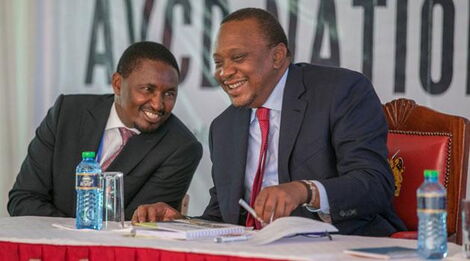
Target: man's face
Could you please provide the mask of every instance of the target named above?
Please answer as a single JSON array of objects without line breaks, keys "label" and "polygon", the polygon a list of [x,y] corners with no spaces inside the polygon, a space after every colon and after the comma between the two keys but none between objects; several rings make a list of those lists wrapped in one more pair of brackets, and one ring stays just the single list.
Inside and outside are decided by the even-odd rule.
[{"label": "man's face", "polygon": [[143,132],[151,132],[155,130],[160,126],[168,119],[175,104],[177,95],[177,87],[179,79],[176,69],[166,63],[145,59],[141,59],[132,72],[125,78],[117,72],[113,76],[112,83],[115,96],[116,109],[119,117],[124,124],[128,127],[137,129]]},{"label": "man's face", "polygon": [[275,48],[270,46],[264,35],[260,30],[257,21],[253,19],[247,19],[239,21],[232,21],[222,24],[218,34],[213,57],[216,66],[215,71],[215,77],[223,89],[229,96],[234,106],[241,107],[249,107],[253,108],[262,106],[277,83],[277,70],[274,59]]}]

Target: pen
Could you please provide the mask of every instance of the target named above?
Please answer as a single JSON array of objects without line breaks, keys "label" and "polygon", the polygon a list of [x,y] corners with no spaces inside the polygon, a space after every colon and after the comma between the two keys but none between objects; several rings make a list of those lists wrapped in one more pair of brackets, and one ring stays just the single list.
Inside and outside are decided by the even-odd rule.
[{"label": "pen", "polygon": [[260,222],[262,226],[265,226],[266,224],[256,213],[254,209],[249,206],[247,202],[246,202],[242,199],[240,199],[238,203],[249,213],[258,221]]},{"label": "pen", "polygon": [[217,243],[222,243],[238,241],[243,241],[247,240],[251,238],[251,235],[245,234],[241,234],[243,235],[229,235],[216,237],[214,240]]}]

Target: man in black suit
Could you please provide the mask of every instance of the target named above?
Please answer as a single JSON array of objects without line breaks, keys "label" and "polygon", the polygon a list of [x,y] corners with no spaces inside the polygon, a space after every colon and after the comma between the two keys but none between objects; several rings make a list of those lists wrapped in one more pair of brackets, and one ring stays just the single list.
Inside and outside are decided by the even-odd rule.
[{"label": "man in black suit", "polygon": [[[124,52],[112,77],[112,84],[114,95],[61,95],[37,129],[35,138],[30,143],[27,156],[23,163],[14,185],[9,194],[8,210],[11,216],[25,215],[74,217],[76,196],[75,189],[75,168],[81,160],[81,151],[96,151],[98,160],[107,171],[122,171],[124,175],[124,191],[125,217],[129,220],[137,206],[157,201],[163,201],[177,209],[189,186],[192,177],[202,155],[202,147],[193,135],[177,117],[171,113],[176,101],[179,78],[179,69],[173,54],[161,44],[150,42],[140,42],[132,45]],[[122,132],[129,132],[132,137],[125,143]]]},{"label": "man in black suit", "polygon": [[[210,129],[210,145],[214,186],[210,191],[211,199],[202,217],[211,220],[258,226],[237,204],[240,197],[250,202],[258,215],[266,222],[279,217],[293,215],[319,219],[334,224],[342,234],[353,234],[375,236],[387,236],[405,227],[394,212],[391,203],[394,186],[393,178],[386,160],[387,152],[386,145],[387,127],[381,105],[370,82],[361,74],[344,69],[302,64],[292,64],[285,34],[277,20],[266,11],[254,8],[245,8],[237,11],[224,18],[220,28],[213,56],[216,67],[215,76],[233,104],[214,120]],[[182,217],[179,213],[163,203],[140,206],[134,214],[133,222],[167,219]]]}]

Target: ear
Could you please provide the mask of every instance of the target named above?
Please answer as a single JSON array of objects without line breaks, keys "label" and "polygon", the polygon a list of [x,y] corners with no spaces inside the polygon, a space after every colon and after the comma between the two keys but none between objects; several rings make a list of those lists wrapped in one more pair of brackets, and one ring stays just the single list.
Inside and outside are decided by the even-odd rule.
[{"label": "ear", "polygon": [[274,47],[273,50],[273,66],[276,70],[277,69],[281,68],[287,58],[287,47],[282,43],[280,43]]},{"label": "ear", "polygon": [[115,72],[112,76],[112,86],[114,93],[116,96],[120,96],[121,89],[122,77],[119,73]]}]

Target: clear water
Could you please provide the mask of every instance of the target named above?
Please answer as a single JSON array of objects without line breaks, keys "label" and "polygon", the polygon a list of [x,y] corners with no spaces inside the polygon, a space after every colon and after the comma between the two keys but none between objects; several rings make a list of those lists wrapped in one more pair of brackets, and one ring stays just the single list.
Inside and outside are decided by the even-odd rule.
[{"label": "clear water", "polygon": [[77,204],[76,227],[79,229],[91,229],[100,230],[102,227],[102,193],[101,189],[92,189],[88,190],[77,190]]},{"label": "clear water", "polygon": [[418,215],[419,220],[418,231],[418,252],[421,257],[428,259],[444,259],[447,255],[447,236],[446,219],[447,215],[446,208],[446,191],[444,187],[437,182],[437,180],[428,179],[424,182],[417,191]]},{"label": "clear water", "polygon": [[446,225],[446,213],[436,214],[429,214],[419,213],[418,244],[418,252],[423,258],[432,259],[442,259],[446,257],[447,253],[447,233],[445,223]]},{"label": "clear water", "polygon": [[77,194],[76,211],[76,228],[81,229],[92,229],[99,230],[102,228],[103,214],[102,192],[101,179],[101,166],[92,158],[86,158],[76,167],[76,190]]}]

